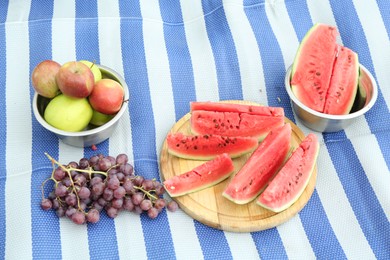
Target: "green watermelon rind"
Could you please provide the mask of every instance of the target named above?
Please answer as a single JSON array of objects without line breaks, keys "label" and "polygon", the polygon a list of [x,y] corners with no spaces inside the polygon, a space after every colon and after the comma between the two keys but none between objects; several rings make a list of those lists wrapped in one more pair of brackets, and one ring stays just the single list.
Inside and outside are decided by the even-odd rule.
[{"label": "green watermelon rind", "polygon": [[[308,137],[313,136],[314,136],[313,141],[310,145],[316,144],[315,150],[316,149],[311,162],[311,166],[306,173],[307,174],[303,173],[304,176],[306,176],[304,183],[300,189],[289,200],[277,207],[273,207],[269,205],[264,201],[262,201],[262,194],[266,193],[268,187],[266,187],[259,197],[256,200],[256,204],[260,206],[276,213],[277,213],[281,212],[285,210],[295,203],[300,197],[306,188],[310,180],[316,166],[317,159],[319,152],[319,144],[316,137],[315,138],[314,134],[309,134]],[[288,159],[285,164],[275,176],[274,179],[270,181],[269,186],[274,181],[278,181],[277,177],[279,173],[283,170],[283,168],[289,166],[288,163]],[[285,186],[283,185],[275,185],[278,187],[282,188]],[[297,167],[297,165],[292,165],[291,169]],[[291,157],[290,158],[295,154],[293,153]]]},{"label": "green watermelon rind", "polygon": [[[231,159],[228,154],[222,154],[211,160],[205,162],[191,170],[178,175],[172,177],[162,182],[164,186],[166,191],[170,197],[177,197],[189,194],[200,191],[207,188],[211,187],[223,181],[229,177],[234,171],[234,165]],[[189,175],[194,176],[198,176],[205,174],[210,174],[212,171],[202,173],[198,170],[206,165],[209,166],[216,162],[216,161],[222,158],[226,161],[225,162],[229,163],[227,170],[222,172],[216,173],[216,171],[221,170],[222,166],[226,166],[221,163],[217,164],[217,168],[213,169],[214,171],[215,174],[219,174],[221,176],[213,181],[207,181],[207,177],[203,179],[205,183],[203,185],[187,187],[187,189],[182,192],[178,193],[174,193],[172,190],[172,184],[169,183],[176,181],[180,176]],[[174,187],[182,184],[176,183]]]},{"label": "green watermelon rind", "polygon": [[[198,151],[202,153],[202,149],[206,149],[208,150],[203,152],[203,155],[198,155],[187,153],[187,154],[175,148],[175,146],[172,146],[169,140],[169,135],[167,138],[167,149],[168,153],[177,157],[185,159],[194,160],[202,160],[202,161],[214,159],[217,156],[223,153],[227,153],[232,158],[236,158],[244,155],[248,153],[252,152],[257,148],[258,144],[258,140],[254,137],[235,137],[235,142],[242,142],[246,141],[252,144],[242,148],[243,149],[237,149],[239,145],[243,146],[243,144],[237,144],[236,147],[237,147],[235,152],[228,151],[230,147],[231,142],[224,146],[220,147],[213,153],[211,153],[212,146],[216,146],[216,143],[212,144],[207,144],[207,148],[202,145],[198,145]],[[189,136],[183,134],[183,138],[185,139],[193,137],[197,137],[197,144],[202,141],[205,135],[201,135]],[[211,139],[209,137],[206,141]],[[195,144],[189,144],[192,146]],[[236,144],[232,144],[233,147]],[[205,155],[206,151],[208,155]],[[173,136],[176,134],[172,134]]]}]

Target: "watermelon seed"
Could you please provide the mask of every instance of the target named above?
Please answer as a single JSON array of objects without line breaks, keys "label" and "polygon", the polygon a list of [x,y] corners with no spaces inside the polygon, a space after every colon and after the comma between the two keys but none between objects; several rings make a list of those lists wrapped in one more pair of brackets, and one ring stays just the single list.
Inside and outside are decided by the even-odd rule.
[{"label": "watermelon seed", "polygon": [[319,76],[322,74],[320,72],[316,72],[316,75]]},{"label": "watermelon seed", "polygon": [[213,122],[216,123],[218,121],[215,119],[213,119]]},{"label": "watermelon seed", "polygon": [[177,142],[176,147],[179,147],[181,145],[178,143]]},{"label": "watermelon seed", "polygon": [[196,150],[199,148],[195,145],[194,148]]}]

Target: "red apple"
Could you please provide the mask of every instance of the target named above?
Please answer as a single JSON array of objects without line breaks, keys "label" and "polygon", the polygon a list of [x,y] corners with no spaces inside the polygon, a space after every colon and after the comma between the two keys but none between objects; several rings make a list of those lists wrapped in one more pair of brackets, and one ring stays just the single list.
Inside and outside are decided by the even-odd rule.
[{"label": "red apple", "polygon": [[56,82],[56,76],[61,66],[60,64],[54,61],[50,60],[44,60],[37,65],[34,69],[31,76],[32,85],[36,92],[42,96],[49,98],[53,98],[59,94],[60,92],[59,88]]},{"label": "red apple", "polygon": [[56,76],[56,80],[60,90],[64,94],[71,97],[80,98],[84,98],[89,96],[94,86],[94,76],[91,70],[88,66],[81,62],[77,61],[71,61],[62,65],[58,72]]},{"label": "red apple", "polygon": [[117,113],[120,109],[122,105],[124,97],[124,92],[123,88],[120,83],[116,81],[111,79],[106,78],[98,81],[94,84],[93,90],[89,97],[89,101],[94,110],[107,115],[111,115]]}]

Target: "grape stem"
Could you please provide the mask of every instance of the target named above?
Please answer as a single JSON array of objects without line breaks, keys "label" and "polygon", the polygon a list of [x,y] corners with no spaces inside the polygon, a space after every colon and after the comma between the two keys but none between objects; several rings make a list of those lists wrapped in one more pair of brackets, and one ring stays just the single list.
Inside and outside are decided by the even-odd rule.
[{"label": "grape stem", "polygon": [[42,183],[41,185],[42,199],[46,198],[45,197],[44,194],[44,185],[45,185],[47,181],[52,180],[52,178],[47,178],[49,179],[45,179]]},{"label": "grape stem", "polygon": [[[158,198],[152,194],[148,191],[139,186],[134,186],[134,188],[141,191],[148,196],[149,199],[157,200]],[[153,189],[152,191],[154,191]]]},{"label": "grape stem", "polygon": [[70,167],[66,167],[53,158],[47,153],[45,151],[45,154],[49,159],[52,163],[53,165],[55,164],[59,166],[64,170],[66,171],[70,171],[75,170],[73,171],[88,173],[90,178],[93,173],[96,174],[101,174],[107,177],[107,173],[102,171],[91,170],[93,169],[90,166],[86,171],[85,169],[81,169]]}]

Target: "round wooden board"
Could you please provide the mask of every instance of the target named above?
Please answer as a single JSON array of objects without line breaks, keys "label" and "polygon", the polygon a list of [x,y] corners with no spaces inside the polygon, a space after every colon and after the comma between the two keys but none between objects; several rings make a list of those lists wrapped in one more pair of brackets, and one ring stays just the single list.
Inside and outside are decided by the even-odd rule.
[{"label": "round wooden board", "polygon": [[[172,198],[179,204],[180,208],[190,216],[200,222],[211,227],[225,231],[238,232],[250,232],[259,231],[271,228],[281,224],[287,221],[298,213],[306,204],[310,198],[314,190],[317,174],[317,167],[315,167],[308,184],[300,198],[291,206],[287,209],[279,213],[275,213],[256,204],[255,200],[245,205],[239,205],[234,203],[222,196],[222,192],[232,177],[243,165],[251,154],[247,154],[238,158],[233,159],[235,167],[235,172],[226,180],[214,186],[183,196]],[[189,160],[178,158],[168,153],[166,141],[164,141],[160,157],[160,169],[163,181],[164,180],[191,170],[206,161]],[[175,124],[170,131],[170,133],[181,132],[186,134],[190,134],[190,113],[188,113]],[[291,145],[295,149],[304,138],[304,134],[289,118],[284,120],[292,125],[292,132]],[[227,102],[257,105],[259,104],[247,101],[229,101]]]}]

